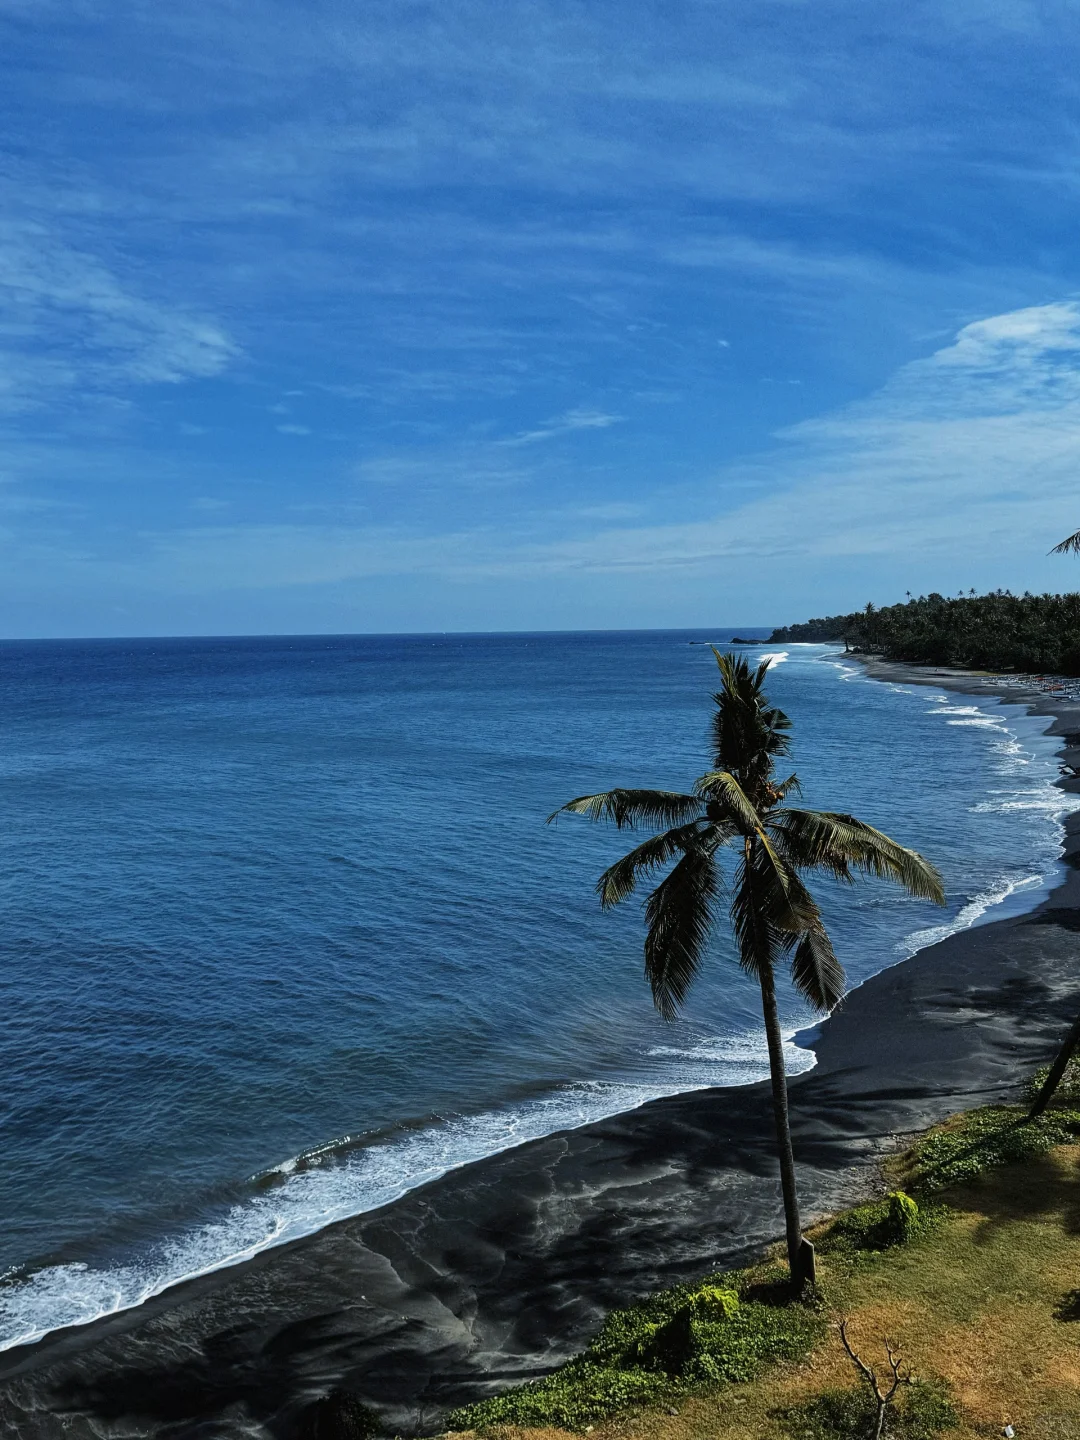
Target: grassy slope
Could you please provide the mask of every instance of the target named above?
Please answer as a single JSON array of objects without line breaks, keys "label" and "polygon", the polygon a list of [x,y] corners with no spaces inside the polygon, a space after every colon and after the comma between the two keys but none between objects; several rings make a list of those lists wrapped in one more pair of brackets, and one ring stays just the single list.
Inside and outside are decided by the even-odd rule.
[{"label": "grassy slope", "polygon": [[[946,1377],[964,1414],[956,1440],[1001,1435],[1005,1423],[1014,1425],[1018,1440],[1080,1440],[1080,1305],[1075,1319],[1058,1318],[1064,1298],[1080,1287],[1080,1145],[1066,1144],[1023,1162],[989,1170],[968,1184],[939,1193],[954,1212],[934,1230],[906,1246],[855,1259],[835,1252],[820,1256],[820,1279],[835,1318],[847,1316],[850,1333],[868,1360],[879,1359],[883,1333],[898,1341],[916,1370]],[[595,1426],[592,1440],[790,1440],[792,1432],[774,1412],[804,1402],[824,1390],[853,1384],[853,1371],[832,1329],[805,1364],[775,1367],[751,1383],[720,1388],[653,1409],[625,1413]],[[503,1436],[557,1437],[562,1431],[510,1431]]]}]

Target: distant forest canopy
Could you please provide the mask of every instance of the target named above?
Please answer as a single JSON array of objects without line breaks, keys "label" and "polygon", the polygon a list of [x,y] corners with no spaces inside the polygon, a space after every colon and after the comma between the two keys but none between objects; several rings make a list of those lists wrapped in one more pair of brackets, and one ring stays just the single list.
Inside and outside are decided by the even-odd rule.
[{"label": "distant forest canopy", "polygon": [[861,611],[774,629],[769,642],[784,642],[842,640],[853,650],[876,653],[892,659],[995,670],[1080,675],[1080,594],[1014,595],[1005,589],[978,596],[973,592],[952,599],[936,593],[878,609],[871,604]]}]

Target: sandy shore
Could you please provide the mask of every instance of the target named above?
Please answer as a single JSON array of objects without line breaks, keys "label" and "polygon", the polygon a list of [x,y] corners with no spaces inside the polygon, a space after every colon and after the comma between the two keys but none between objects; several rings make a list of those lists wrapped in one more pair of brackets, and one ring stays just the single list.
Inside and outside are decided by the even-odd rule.
[{"label": "sandy shore", "polygon": [[[606,1309],[640,1292],[740,1260],[779,1234],[781,1219],[767,1087],[760,1085],[691,1093],[522,1147],[452,1173],[397,1202],[229,1271],[180,1287],[142,1308],[0,1357],[0,1435],[26,1440],[92,1437],[290,1437],[305,1405],[337,1385],[381,1406],[390,1425],[409,1430],[434,1430],[446,1406],[544,1370],[580,1347]],[[875,1184],[875,1162],[896,1139],[963,1107],[1009,1097],[1022,1077],[1045,1060],[1080,1006],[1080,814],[1067,824],[1066,878],[1033,912],[960,932],[855,989],[814,1040],[818,1066],[791,1083],[792,1116],[805,1212],[818,1215],[850,1202]],[[1063,787],[1080,792],[1080,706],[1000,687],[984,675],[869,663],[877,677],[1002,696],[1050,717],[1063,749]]]}]

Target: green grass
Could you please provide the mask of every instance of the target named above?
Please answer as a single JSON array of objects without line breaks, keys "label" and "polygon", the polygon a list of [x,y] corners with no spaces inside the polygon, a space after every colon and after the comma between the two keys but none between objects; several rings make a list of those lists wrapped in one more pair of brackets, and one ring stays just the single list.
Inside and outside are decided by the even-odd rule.
[{"label": "green grass", "polygon": [[[1060,1082],[1051,1101],[1051,1105],[1072,1108],[1080,1108],[1080,1059],[1074,1057],[1067,1065]],[[1033,1075],[1026,1088],[1029,1101],[1034,1101],[1040,1092],[1049,1075],[1051,1067],[1047,1065],[1040,1068]]]},{"label": "green grass", "polygon": [[955,1185],[968,1183],[988,1170],[1006,1164],[1024,1163],[1043,1155],[1058,1145],[1074,1143],[1080,1133],[1080,1109],[1051,1108],[1036,1120],[1027,1123],[1022,1107],[984,1107],[959,1115],[917,1141],[895,1169],[902,1177],[906,1188],[927,1194],[938,1192]]},{"label": "green grass", "polygon": [[[867,1387],[829,1390],[801,1404],[778,1410],[774,1416],[783,1432],[793,1440],[851,1440],[872,1435],[877,1412]],[[956,1428],[960,1418],[947,1383],[939,1379],[917,1381],[900,1389],[889,1413],[887,1435],[890,1440],[930,1440]]]}]

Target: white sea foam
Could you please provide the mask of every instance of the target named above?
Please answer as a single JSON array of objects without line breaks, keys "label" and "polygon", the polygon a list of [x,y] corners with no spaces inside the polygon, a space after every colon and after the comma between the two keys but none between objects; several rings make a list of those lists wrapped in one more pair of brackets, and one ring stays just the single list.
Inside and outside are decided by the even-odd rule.
[{"label": "white sea foam", "polygon": [[761,654],[756,657],[758,663],[768,663],[771,669],[785,662],[790,658],[788,651],[780,651],[778,652],[766,652]]},{"label": "white sea foam", "polygon": [[858,667],[846,664],[838,660],[827,660],[826,663],[840,672],[839,679],[846,682],[856,678],[866,679],[865,671]]},{"label": "white sea foam", "polygon": [[952,919],[939,925],[918,930],[906,936],[896,947],[897,953],[909,958],[918,952],[973,926],[992,908],[1001,904],[1014,894],[1035,890],[1049,883],[1049,876],[1042,873],[1030,873],[1007,878],[972,897]]},{"label": "white sea foam", "polygon": [[958,705],[941,703],[925,713],[949,717],[945,723],[954,726],[968,726],[998,730],[1008,734],[1004,716],[988,713],[976,705]]},{"label": "white sea foam", "polygon": [[[704,1038],[683,1046],[660,1045],[649,1048],[649,1056],[689,1064],[693,1073],[700,1073],[702,1065],[721,1067],[725,1079],[718,1076],[708,1079],[708,1084],[740,1085],[755,1082],[766,1077],[769,1071],[767,1044],[763,1031],[747,1031],[739,1035]],[[791,1073],[799,1073],[813,1066],[814,1060],[806,1051],[791,1044],[791,1036],[786,1036],[786,1063]]]},{"label": "white sea foam", "polygon": [[1057,789],[1049,786],[1030,789],[1022,789],[990,792],[992,797],[970,808],[973,813],[1007,813],[1019,811],[1037,812],[1055,820],[1060,820],[1077,808],[1076,800]]},{"label": "white sea foam", "polygon": [[[667,1059],[663,1080],[652,1084],[594,1082],[571,1085],[513,1108],[445,1119],[422,1129],[363,1148],[341,1149],[343,1142],[292,1158],[261,1177],[265,1187],[220,1215],[149,1249],[136,1260],[100,1268],[80,1263],[46,1267],[24,1277],[10,1276],[0,1288],[0,1350],[34,1342],[55,1329],[81,1325],[137,1306],[181,1282],[241,1263],[268,1249],[315,1233],[331,1224],[375,1210],[457,1168],[536,1139],[629,1111],[659,1097],[720,1085],[736,1085],[763,1079],[769,1071],[764,1037],[752,1033],[723,1039],[707,1037],[686,1047],[656,1047],[650,1054]],[[791,1073],[807,1070],[816,1062],[813,1054],[789,1043],[785,1047]]]}]

